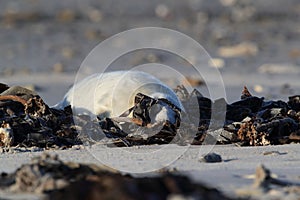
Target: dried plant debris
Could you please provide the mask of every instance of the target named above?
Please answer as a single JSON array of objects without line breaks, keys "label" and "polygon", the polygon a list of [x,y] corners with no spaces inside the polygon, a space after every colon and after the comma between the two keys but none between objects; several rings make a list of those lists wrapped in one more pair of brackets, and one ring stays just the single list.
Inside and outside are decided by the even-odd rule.
[{"label": "dried plant debris", "polygon": [[260,165],[256,168],[256,172],[254,176],[254,181],[252,186],[245,188],[237,189],[236,192],[237,196],[252,199],[299,199],[300,197],[300,183],[293,182],[285,180],[281,180],[275,177],[271,172],[271,171],[264,166]]},{"label": "dried plant debris", "polygon": [[74,126],[72,113],[70,108],[65,108],[65,110],[57,110],[50,108],[44,102],[37,94],[27,89],[17,86],[8,88],[0,94],[0,140],[1,138],[0,146],[4,147],[15,146],[21,146],[28,147],[32,146],[43,147],[56,147],[69,146],[81,143],[77,138],[78,135]]},{"label": "dried plant debris", "polygon": [[12,174],[2,173],[0,180],[0,190],[8,193],[19,193],[44,194],[49,199],[166,199],[173,195],[180,195],[185,198],[200,199],[229,199],[216,189],[210,188],[204,185],[194,183],[185,176],[178,175],[174,175],[170,173],[162,173],[156,177],[134,178],[129,175],[122,175],[110,168],[89,164],[82,164],[70,162],[63,162],[56,155],[42,154],[41,156],[34,159],[31,163],[23,165]]},{"label": "dried plant debris", "polygon": [[[280,101],[267,101],[263,98],[252,96],[248,89],[244,87],[240,101],[228,105],[224,99],[219,99],[214,101],[202,96],[200,92],[195,89],[191,94],[182,86],[178,86],[175,91],[185,108],[184,112],[169,102],[163,102],[171,107],[177,115],[177,121],[174,125],[168,122],[154,126],[149,126],[151,122],[150,114],[153,105],[164,99],[154,99],[141,93],[137,95],[135,105],[121,116],[116,118],[105,118],[92,120],[89,115],[74,115],[70,106],[60,110],[49,107],[38,94],[28,89],[17,86],[10,87],[4,84],[0,84],[0,147],[6,148],[11,146],[49,148],[64,148],[84,143],[91,144],[96,142],[119,147],[126,146],[175,143],[180,145],[193,144],[197,145],[206,144],[235,144],[249,146],[284,144],[300,141],[300,95],[289,97],[288,102]],[[132,113],[132,118],[127,117]]]},{"label": "dried plant debris", "polygon": [[[211,111],[212,106],[208,105],[203,107],[204,102],[210,102],[202,96],[197,96],[200,112],[200,119],[198,137],[194,138],[199,141],[203,140],[203,137],[209,137],[213,136],[217,141],[217,143],[225,144],[232,143],[238,143],[239,145],[250,146],[272,145],[279,144],[285,144],[300,141],[299,133],[300,123],[300,105],[299,96],[289,97],[289,102],[279,101],[266,101],[262,98],[252,96],[246,87],[244,87],[240,101],[235,102],[231,104],[226,104],[226,116],[224,125],[222,130],[209,130],[205,128],[209,127]],[[211,102],[211,104],[216,104],[216,102]],[[187,105],[184,101],[183,105]],[[202,126],[204,129],[200,129]]]}]

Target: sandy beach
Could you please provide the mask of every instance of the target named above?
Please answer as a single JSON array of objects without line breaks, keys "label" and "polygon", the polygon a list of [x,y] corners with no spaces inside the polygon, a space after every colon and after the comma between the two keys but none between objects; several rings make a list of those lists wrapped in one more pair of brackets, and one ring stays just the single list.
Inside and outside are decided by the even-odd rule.
[{"label": "sandy beach", "polygon": [[[206,59],[213,58],[214,64],[202,68],[205,78],[195,74],[189,63],[172,59],[173,55],[157,51],[136,52],[127,57],[122,57],[111,65],[107,71],[124,70],[147,63],[160,63],[168,66],[182,76],[195,81],[193,87],[197,89],[206,97],[211,97],[207,87],[209,81],[213,86],[216,81],[215,75],[210,69],[216,67],[224,84],[225,98],[228,104],[239,100],[244,86],[247,86],[253,96],[263,97],[267,100],[280,100],[287,101],[289,96],[300,95],[300,83],[299,79],[300,69],[300,4],[296,0],[264,2],[254,1],[215,0],[208,2],[199,0],[182,2],[178,1],[145,1],[131,0],[126,3],[120,0],[112,1],[96,1],[77,2],[70,0],[45,2],[41,0],[11,1],[0,2],[0,82],[10,86],[19,85],[36,91],[49,107],[61,100],[75,81],[80,71],[83,61],[100,42],[118,33],[132,28],[145,27],[162,27],[172,29],[183,33],[197,41],[209,55]],[[234,198],[240,197],[253,187],[255,169],[262,164],[273,173],[272,177],[299,187],[300,181],[300,154],[299,144],[292,144],[249,147],[241,147],[234,144],[224,145],[144,145],[140,146],[107,148],[99,144],[90,146],[78,145],[62,150],[14,147],[8,150],[4,148],[0,154],[0,172],[13,173],[24,164],[31,162],[32,158],[47,153],[52,155],[57,154],[62,161],[69,162],[103,165],[119,170],[123,174],[129,174],[136,178],[159,176],[162,169],[186,176],[193,182],[207,185],[224,193],[227,197]],[[299,191],[294,193],[283,192],[279,186],[278,192],[264,193],[255,192],[250,195],[254,199],[300,199]],[[173,89],[181,83],[179,78],[167,71],[163,72],[149,67],[150,72]],[[44,195],[28,193],[12,193],[0,189],[0,199],[44,199]],[[204,163],[200,161],[201,156],[210,152],[218,153],[222,158],[222,162],[212,163]],[[98,72],[96,67],[90,71],[83,71],[89,74]],[[165,152],[162,157],[155,153],[161,149]],[[135,161],[130,154],[138,155]],[[178,42],[176,48],[181,48]]]},{"label": "sandy beach", "polygon": [[[229,197],[236,197],[239,190],[248,189],[252,187],[256,167],[262,164],[272,171],[278,179],[295,183],[299,183],[299,148],[297,144],[292,145],[271,146],[261,147],[238,147],[230,145],[221,146],[189,146],[185,153],[169,165],[160,167],[165,167],[177,173],[187,175],[193,181],[205,184],[209,186],[214,187],[222,191]],[[144,146],[137,148],[133,147],[129,149],[123,148],[114,151],[119,153],[105,152],[103,147],[95,145],[86,149],[75,147],[71,149],[58,151],[54,150],[45,151],[51,154],[58,154],[61,159],[65,161],[70,161],[82,163],[93,163],[99,165],[103,165],[100,156],[107,155],[111,156],[105,162],[119,167],[121,162],[124,169],[130,169],[137,168],[142,172],[158,160],[155,156],[146,157],[136,162],[128,162],[132,159],[125,152],[129,150],[133,153],[141,153],[154,151],[165,147],[161,146]],[[34,150],[35,152],[16,152],[1,154],[1,169],[8,173],[12,172],[23,164],[30,162],[32,158],[44,153],[44,151]],[[204,151],[211,151],[222,155],[223,161],[219,163],[205,163],[198,161]],[[159,172],[150,172],[152,173],[132,174],[135,177],[155,176]],[[187,147],[173,146],[169,146],[168,149],[173,152],[180,151]],[[17,195],[10,194],[12,197],[21,198],[23,194]],[[279,198],[287,198],[290,196],[279,196]],[[268,198],[272,199],[272,195]],[[291,194],[290,199],[293,199]]]}]

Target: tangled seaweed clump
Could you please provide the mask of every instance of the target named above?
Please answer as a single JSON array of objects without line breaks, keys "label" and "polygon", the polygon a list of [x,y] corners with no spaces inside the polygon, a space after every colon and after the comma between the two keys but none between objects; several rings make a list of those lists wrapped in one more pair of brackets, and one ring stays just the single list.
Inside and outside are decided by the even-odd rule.
[{"label": "tangled seaweed clump", "polygon": [[23,165],[14,172],[10,174],[4,173],[0,174],[0,190],[10,193],[25,193],[42,194],[50,199],[167,199],[174,195],[181,196],[182,198],[205,199],[230,199],[216,189],[208,187],[202,184],[193,183],[188,177],[180,175],[171,174],[165,172],[156,177],[133,178],[132,176],[128,175],[125,176],[114,170],[106,167],[92,164],[83,164],[71,162],[64,162],[59,159],[57,155],[44,154],[32,160],[31,163]]},{"label": "tangled seaweed clump", "polygon": [[[180,94],[182,102],[188,113],[199,112],[192,115],[200,117],[197,134],[193,141],[194,144],[202,144],[206,137],[215,137],[217,143],[222,144],[237,143],[243,146],[256,146],[284,144],[300,141],[300,95],[290,96],[288,102],[286,102],[279,100],[275,101],[271,100],[267,101],[262,98],[252,96],[245,86],[240,100],[231,104],[227,104],[225,100],[221,99],[214,101],[202,96],[198,91],[194,92],[190,95],[182,86],[176,89]],[[226,103],[226,114],[223,128],[216,130],[208,128],[213,119],[211,119],[212,112],[212,108],[218,110],[218,104],[221,102]],[[196,107],[194,102],[195,96],[198,103]],[[194,109],[198,106],[200,109]]]},{"label": "tangled seaweed clump", "polygon": [[[237,134],[237,138],[245,145],[257,146],[262,145],[271,145],[291,143],[300,141],[300,134],[299,130],[300,126],[300,113],[299,104],[300,106],[299,96],[295,96],[289,97],[289,101],[285,102],[280,100],[276,101],[264,101],[264,99],[251,96],[244,99],[238,103],[233,103],[237,106],[244,107],[244,101],[248,105],[253,105],[253,107],[247,106],[250,111],[247,117],[242,120],[240,124],[237,124],[236,128],[238,129]],[[251,103],[255,98],[256,102]]]},{"label": "tangled seaweed clump", "polygon": [[63,110],[58,110],[51,108],[47,105],[44,102],[39,95],[32,91],[18,86],[9,87],[3,84],[0,87],[2,90],[0,96],[0,135],[1,141],[0,145],[5,147],[8,146],[22,146],[26,147],[35,146],[42,147],[69,146],[81,143],[77,138],[77,132],[73,125],[73,116],[70,108],[66,108]]},{"label": "tangled seaweed clump", "polygon": [[[262,98],[252,96],[245,86],[240,100],[231,104],[227,104],[225,100],[221,99],[213,101],[208,98],[204,97],[196,90],[190,94],[187,91],[183,86],[179,86],[175,91],[178,96],[181,100],[189,120],[182,120],[177,123],[180,129],[171,124],[166,122],[160,130],[156,130],[152,128],[142,127],[149,118],[146,114],[149,113],[152,104],[145,104],[142,100],[149,100],[149,102],[156,102],[151,97],[143,98],[136,102],[133,112],[133,119],[121,123],[117,119],[109,118],[91,120],[90,116],[84,115],[73,115],[70,105],[62,110],[49,107],[37,93],[19,86],[14,86],[10,87],[4,84],[0,84],[0,146],[5,147],[16,146],[31,147],[35,146],[43,148],[61,148],[70,147],[87,141],[92,142],[101,142],[107,145],[118,146],[148,145],[151,144],[167,144],[171,142],[178,144],[206,144],[207,138],[211,138],[211,140],[218,144],[226,144],[235,143],[244,146],[257,146],[262,145],[285,144],[300,141],[300,95],[289,97],[288,102],[280,101],[267,101]],[[223,114],[226,121],[222,123],[222,127],[217,129],[209,125],[213,124],[215,119],[211,119],[212,113],[212,107],[219,112],[221,117]],[[143,128],[143,134],[135,134],[141,127]],[[86,132],[90,133],[84,135],[79,132]],[[226,108],[222,110],[221,103]]]},{"label": "tangled seaweed clump", "polygon": [[271,171],[261,164],[256,169],[253,184],[245,187],[238,187],[234,189],[235,195],[228,196],[216,189],[201,183],[195,183],[188,177],[174,172],[162,171],[157,172],[157,176],[145,177],[134,177],[129,174],[125,175],[111,168],[102,165],[90,164],[85,164],[74,162],[63,162],[57,155],[45,153],[37,157],[33,158],[31,162],[22,165],[12,173],[1,172],[0,177],[0,193],[6,195],[14,194],[14,197],[23,197],[24,194],[29,194],[40,199],[286,199],[284,198],[298,199],[300,192],[300,185],[294,182],[278,178],[271,173]]}]

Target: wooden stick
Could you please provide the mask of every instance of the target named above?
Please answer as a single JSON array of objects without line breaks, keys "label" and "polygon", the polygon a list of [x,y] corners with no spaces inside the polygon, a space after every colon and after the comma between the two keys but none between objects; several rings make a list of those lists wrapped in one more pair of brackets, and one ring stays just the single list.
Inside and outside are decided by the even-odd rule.
[{"label": "wooden stick", "polygon": [[19,102],[25,106],[27,105],[27,101],[24,99],[18,96],[12,95],[2,95],[4,96],[0,96],[0,101],[5,100],[10,100]]}]

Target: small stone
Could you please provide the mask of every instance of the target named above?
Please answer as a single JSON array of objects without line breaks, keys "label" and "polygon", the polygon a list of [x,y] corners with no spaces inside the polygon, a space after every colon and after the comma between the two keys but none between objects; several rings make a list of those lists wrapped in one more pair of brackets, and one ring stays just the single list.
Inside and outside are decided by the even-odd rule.
[{"label": "small stone", "polygon": [[155,8],[155,12],[158,17],[164,19],[168,18],[170,15],[170,11],[168,7],[164,4],[160,4]]},{"label": "small stone", "polygon": [[214,58],[210,59],[208,63],[209,65],[209,66],[220,69],[221,67],[222,69],[225,65],[225,63],[224,59],[218,58]]},{"label": "small stone", "polygon": [[101,11],[97,9],[94,9],[90,11],[89,10],[88,15],[89,19],[93,22],[98,22],[102,21],[103,15]]},{"label": "small stone", "polygon": [[90,40],[98,40],[104,37],[101,31],[97,30],[95,30],[89,29],[85,31],[85,37]]},{"label": "small stone", "polygon": [[62,63],[57,63],[53,65],[53,71],[56,73],[60,73],[64,71],[64,67]]},{"label": "small stone", "polygon": [[201,162],[211,163],[222,162],[222,158],[219,154],[213,153],[209,153],[199,159],[200,163]]},{"label": "small stone", "polygon": [[269,64],[264,64],[262,65],[258,68],[258,72],[264,74],[295,74],[300,73],[300,67],[295,65],[289,64],[279,64],[267,63]]},{"label": "small stone", "polygon": [[202,25],[206,24],[208,22],[209,18],[208,19],[208,14],[204,12],[199,12],[196,14],[196,18],[197,24],[201,26]]},{"label": "small stone", "polygon": [[254,85],[254,86],[253,90],[258,93],[262,93],[264,90],[262,86],[260,85]]},{"label": "small stone", "polygon": [[190,26],[190,25],[189,21],[183,18],[182,18],[178,20],[177,25],[178,23],[178,28],[181,30],[188,30]]},{"label": "small stone", "polygon": [[223,57],[227,58],[234,57],[249,56],[253,56],[257,55],[258,51],[258,49],[257,44],[250,42],[242,42],[242,43],[232,46],[228,46],[220,47],[218,50],[218,54]]},{"label": "small stone", "polygon": [[74,20],[76,16],[75,12],[74,11],[69,9],[66,9],[61,11],[57,14],[56,18],[58,21],[63,22],[69,22],[74,21]]},{"label": "small stone", "polygon": [[61,52],[63,56],[64,57],[68,59],[72,58],[74,55],[74,50],[69,47],[64,47],[61,51]]},{"label": "small stone", "polygon": [[147,54],[147,61],[150,61],[148,62],[153,63],[158,62],[159,59],[158,58],[155,54],[151,53],[149,54]]}]

